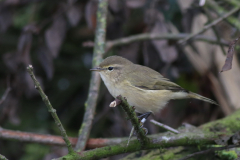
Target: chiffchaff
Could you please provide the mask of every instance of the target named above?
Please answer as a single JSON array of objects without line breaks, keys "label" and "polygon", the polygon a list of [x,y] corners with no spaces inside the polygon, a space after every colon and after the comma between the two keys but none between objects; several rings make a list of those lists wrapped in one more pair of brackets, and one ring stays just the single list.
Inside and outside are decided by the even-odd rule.
[{"label": "chiffchaff", "polygon": [[116,98],[119,94],[127,98],[129,105],[136,107],[136,112],[141,113],[151,112],[153,113],[158,111],[164,107],[170,99],[179,99],[192,98],[202,100],[213,104],[218,105],[215,101],[189,91],[172,82],[165,78],[159,73],[150,68],[141,65],[135,64],[126,59],[119,56],[110,56],[105,59],[99,66],[98,68],[91,69],[91,71],[98,71],[101,77],[109,91],[112,96]]}]

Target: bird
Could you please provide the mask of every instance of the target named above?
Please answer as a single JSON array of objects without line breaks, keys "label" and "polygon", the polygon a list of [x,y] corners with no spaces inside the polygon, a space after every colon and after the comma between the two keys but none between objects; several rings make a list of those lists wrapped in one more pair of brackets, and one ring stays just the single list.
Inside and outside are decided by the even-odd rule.
[{"label": "bird", "polygon": [[170,100],[181,99],[186,99],[191,98],[201,100],[213,104],[218,105],[215,101],[200,95],[187,90],[183,88],[175,83],[164,77],[158,72],[148,67],[141,65],[133,63],[127,59],[120,56],[109,56],[103,60],[97,68],[94,68],[90,70],[99,72],[100,76],[107,88],[111,95],[115,98],[120,95],[127,98],[129,105],[134,106],[136,112],[141,114],[150,113],[154,113],[158,112],[163,109]]}]

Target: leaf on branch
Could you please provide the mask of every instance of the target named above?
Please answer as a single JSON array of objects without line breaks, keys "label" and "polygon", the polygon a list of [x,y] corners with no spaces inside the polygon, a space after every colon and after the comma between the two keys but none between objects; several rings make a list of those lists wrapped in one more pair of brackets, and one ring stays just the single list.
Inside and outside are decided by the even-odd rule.
[{"label": "leaf on branch", "polygon": [[60,48],[65,36],[66,30],[66,22],[63,17],[56,17],[54,20],[52,25],[48,29],[45,33],[45,37],[46,43],[53,57],[56,58],[59,52]]},{"label": "leaf on branch", "polygon": [[232,63],[234,51],[234,48],[240,37],[240,35],[238,38],[233,41],[229,44],[229,50],[228,48],[227,58],[226,58],[224,66],[223,66],[221,71],[219,72],[223,72],[231,69],[232,67]]}]

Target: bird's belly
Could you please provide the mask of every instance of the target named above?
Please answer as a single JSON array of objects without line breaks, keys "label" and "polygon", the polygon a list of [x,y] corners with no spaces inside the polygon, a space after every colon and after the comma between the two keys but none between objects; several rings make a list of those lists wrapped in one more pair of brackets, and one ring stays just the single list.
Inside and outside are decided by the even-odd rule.
[{"label": "bird's belly", "polygon": [[130,90],[124,94],[122,94],[123,96],[127,98],[128,103],[136,108],[136,112],[142,113],[149,112],[157,112],[163,108],[168,102],[171,98],[172,97],[168,95],[172,93],[173,92],[166,90],[136,90],[138,91]]}]

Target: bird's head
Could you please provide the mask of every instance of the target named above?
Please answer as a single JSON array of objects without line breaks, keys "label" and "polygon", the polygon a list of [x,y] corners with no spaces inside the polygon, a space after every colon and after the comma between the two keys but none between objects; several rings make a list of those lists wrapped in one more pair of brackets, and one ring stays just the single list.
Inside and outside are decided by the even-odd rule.
[{"label": "bird's head", "polygon": [[132,62],[122,57],[118,56],[110,56],[103,60],[103,61],[99,66],[99,67],[91,69],[91,71],[95,71],[99,72],[103,80],[103,81],[110,80],[114,80],[116,81],[120,75],[121,76],[125,71],[126,73],[126,69],[133,64]]}]

